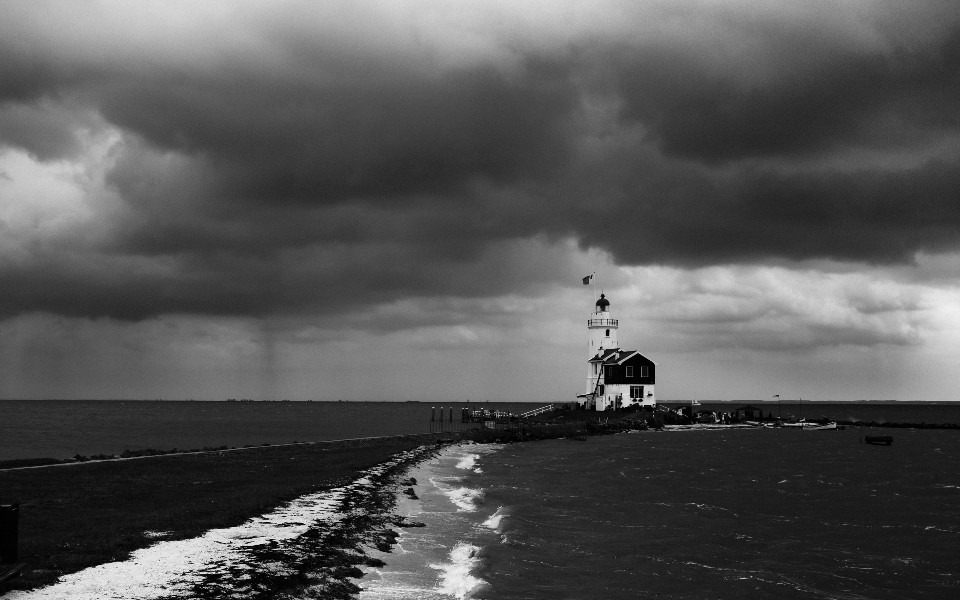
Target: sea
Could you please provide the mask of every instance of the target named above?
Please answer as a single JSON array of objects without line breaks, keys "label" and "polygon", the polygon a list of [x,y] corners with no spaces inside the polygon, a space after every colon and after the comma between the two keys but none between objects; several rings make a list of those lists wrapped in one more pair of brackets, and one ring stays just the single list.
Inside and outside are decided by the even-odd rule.
[{"label": "sea", "polygon": [[863,444],[860,430],[741,429],[721,431],[648,431],[576,440],[560,439],[519,444],[456,446],[415,470],[417,500],[401,498],[400,512],[426,527],[404,529],[395,552],[375,555],[388,563],[360,580],[362,600],[531,599],[858,599],[960,598],[960,431],[914,429],[894,431],[891,447]]},{"label": "sea", "polygon": [[[402,528],[393,552],[366,551],[385,562],[358,579],[361,600],[414,599],[729,599],[754,598],[853,599],[960,598],[960,430],[850,427],[843,430],[757,429],[642,431],[614,435],[508,444],[457,444],[410,470],[416,499],[399,493],[397,512],[426,526]],[[19,416],[0,425],[2,455],[17,458],[108,452],[129,449],[276,443],[428,431],[437,403],[216,403],[210,402],[42,403],[6,401],[0,409]],[[813,419],[828,415],[843,420],[960,423],[960,407],[877,403],[792,406],[786,402],[778,407]],[[870,435],[893,435],[890,447],[862,443]],[[29,441],[11,423],[47,434],[44,439]],[[489,403],[490,408],[522,409],[539,405]],[[74,428],[87,433],[81,443]]]}]

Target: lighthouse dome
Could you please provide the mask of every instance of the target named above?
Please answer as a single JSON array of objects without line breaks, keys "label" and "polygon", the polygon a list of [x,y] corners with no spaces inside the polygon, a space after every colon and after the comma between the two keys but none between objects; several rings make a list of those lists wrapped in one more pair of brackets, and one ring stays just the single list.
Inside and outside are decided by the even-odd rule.
[{"label": "lighthouse dome", "polygon": [[604,294],[601,294],[600,299],[596,303],[597,308],[597,312],[606,312],[610,304],[610,302],[605,298]]}]

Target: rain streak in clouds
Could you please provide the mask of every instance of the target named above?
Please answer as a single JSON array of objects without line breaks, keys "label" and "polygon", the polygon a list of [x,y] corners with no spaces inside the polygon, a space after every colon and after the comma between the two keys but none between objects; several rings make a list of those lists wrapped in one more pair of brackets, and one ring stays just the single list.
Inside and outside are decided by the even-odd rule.
[{"label": "rain streak in clouds", "polygon": [[[253,394],[353,398],[569,396],[579,390],[583,316],[592,302],[578,278],[595,270],[623,320],[621,342],[642,349],[679,378],[696,366],[695,386],[711,386],[713,397],[768,397],[768,386],[808,384],[810,370],[846,361],[835,377],[814,387],[823,397],[941,397],[937,386],[919,391],[892,374],[867,391],[858,386],[895,365],[953,372],[946,349],[959,331],[955,309],[960,262],[960,12],[953,3],[807,2],[373,3],[14,2],[5,4],[0,42],[0,329],[11,342],[0,354],[4,397],[149,396],[230,397],[237,377]],[[352,352],[373,360],[391,385],[357,383],[362,368],[341,363]],[[421,375],[467,362],[460,375],[424,386]],[[696,391],[665,379],[661,391],[679,397]],[[121,360],[130,374],[98,383]],[[45,386],[33,383],[45,368],[61,372]]]}]

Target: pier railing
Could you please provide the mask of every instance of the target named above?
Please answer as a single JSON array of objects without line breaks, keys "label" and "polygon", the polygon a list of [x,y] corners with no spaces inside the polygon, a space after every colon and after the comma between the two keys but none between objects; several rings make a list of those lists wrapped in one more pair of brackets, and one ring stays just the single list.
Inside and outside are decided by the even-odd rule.
[{"label": "pier railing", "polygon": [[556,408],[551,404],[516,415],[506,411],[449,406],[431,407],[429,426],[429,433],[457,432],[473,429],[509,429],[520,421],[551,412]]},{"label": "pier railing", "polygon": [[434,433],[457,432],[472,429],[479,429],[484,427],[484,422],[474,417],[475,411],[465,407],[456,408],[452,406],[441,406],[439,407],[432,407],[429,426],[429,432]]},{"label": "pier railing", "polygon": [[555,409],[553,403],[545,406],[538,408],[522,413],[517,416],[521,419],[528,418],[549,412],[551,412]]}]

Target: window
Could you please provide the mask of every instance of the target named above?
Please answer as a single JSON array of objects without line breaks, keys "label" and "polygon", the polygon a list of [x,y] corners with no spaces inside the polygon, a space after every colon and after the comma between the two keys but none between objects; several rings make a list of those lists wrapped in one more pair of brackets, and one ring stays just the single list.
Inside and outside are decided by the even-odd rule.
[{"label": "window", "polygon": [[605,332],[606,337],[610,337],[610,329],[606,329],[606,334]]},{"label": "window", "polygon": [[598,389],[598,393],[599,395],[603,395],[605,386],[602,384],[600,384]]},{"label": "window", "polygon": [[649,370],[647,366],[641,366],[640,369],[640,377],[648,377],[649,375]]},{"label": "window", "polygon": [[633,377],[633,367],[631,366],[626,366],[625,369],[625,377]]},{"label": "window", "polygon": [[643,400],[643,386],[630,386],[630,398],[633,400]]}]

